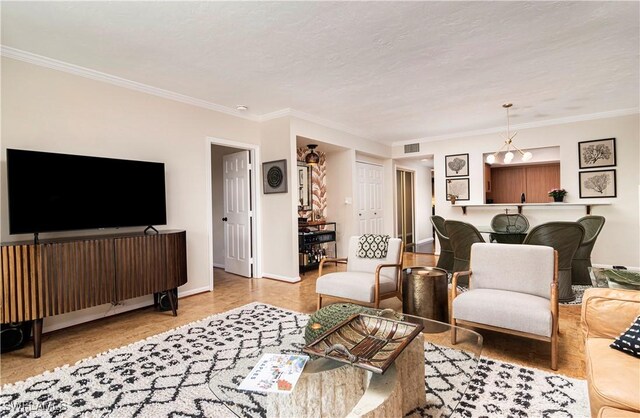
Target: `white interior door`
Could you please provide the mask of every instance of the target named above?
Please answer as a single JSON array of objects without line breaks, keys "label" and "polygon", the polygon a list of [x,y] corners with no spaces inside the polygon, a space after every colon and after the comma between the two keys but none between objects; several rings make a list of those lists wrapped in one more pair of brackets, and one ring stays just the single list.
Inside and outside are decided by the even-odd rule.
[{"label": "white interior door", "polygon": [[252,277],[251,236],[251,211],[250,190],[249,186],[251,169],[248,150],[223,156],[223,173],[224,211],[223,215],[224,227],[225,257],[225,271],[247,277]]},{"label": "white interior door", "polygon": [[383,167],[372,164],[356,162],[357,182],[357,199],[356,206],[358,218],[359,230],[359,234],[382,234],[384,230],[382,193],[383,189]]}]

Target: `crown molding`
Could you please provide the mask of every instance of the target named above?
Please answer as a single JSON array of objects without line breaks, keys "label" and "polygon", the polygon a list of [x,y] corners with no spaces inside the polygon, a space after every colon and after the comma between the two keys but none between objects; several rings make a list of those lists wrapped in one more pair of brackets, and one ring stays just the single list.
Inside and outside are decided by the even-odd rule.
[{"label": "crown molding", "polygon": [[[215,111],[256,122],[262,122],[287,116],[291,116],[361,137],[373,141],[358,129],[289,108],[279,110],[261,115],[252,114],[238,111],[232,108],[178,93],[122,78],[95,70],[47,57],[4,45],[0,45],[0,55],[9,58],[52,69],[107,83],[121,87],[168,99]],[[381,142],[387,146],[390,144]]]},{"label": "crown molding", "polygon": [[[515,125],[511,125],[512,130],[528,129],[562,124],[586,121],[610,118],[631,115],[640,113],[640,108],[628,108],[604,112],[566,117],[526,123]],[[396,141],[391,144],[391,147],[423,142],[431,142],[443,140],[490,134],[500,133],[504,131],[504,126],[500,127],[490,128],[479,130],[467,131],[458,133],[412,139],[413,140]]]},{"label": "crown molding", "polygon": [[294,117],[302,120],[320,125],[332,129],[338,130],[342,132],[350,134],[369,141],[379,143],[386,146],[390,146],[389,143],[367,137],[367,134],[363,131],[354,127],[329,120],[313,115],[290,108],[286,108],[277,111],[262,115],[259,117],[259,121],[262,122],[287,116]]},{"label": "crown molding", "polygon": [[259,122],[263,122],[268,121],[275,119],[292,115],[293,109],[289,108],[284,108],[277,111],[272,112],[261,115],[258,118]]},{"label": "crown molding", "polygon": [[192,97],[119,77],[91,69],[36,54],[3,45],[0,45],[0,54],[5,57],[52,69],[107,83],[121,87],[172,100],[253,121],[259,121],[259,116],[242,112],[232,108]]}]

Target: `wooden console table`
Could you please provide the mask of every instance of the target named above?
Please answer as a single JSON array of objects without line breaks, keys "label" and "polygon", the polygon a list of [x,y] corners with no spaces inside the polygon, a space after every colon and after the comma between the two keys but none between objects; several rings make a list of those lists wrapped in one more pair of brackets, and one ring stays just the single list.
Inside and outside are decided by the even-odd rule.
[{"label": "wooden console table", "polygon": [[[109,303],[115,304],[123,300],[174,289],[187,282],[186,231],[162,231],[157,234],[145,235],[141,233],[91,237],[81,237],[42,241],[37,244],[30,242],[2,243],[1,248],[0,268],[1,286],[0,323],[33,321],[34,335],[34,358],[40,357],[43,318]],[[173,316],[177,315],[173,292],[169,291],[167,295],[172,308]]]}]

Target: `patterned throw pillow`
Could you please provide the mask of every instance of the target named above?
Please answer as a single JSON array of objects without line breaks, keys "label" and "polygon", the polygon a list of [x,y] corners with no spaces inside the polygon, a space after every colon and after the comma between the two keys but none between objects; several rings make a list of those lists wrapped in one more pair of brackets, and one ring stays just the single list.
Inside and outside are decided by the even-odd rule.
[{"label": "patterned throw pillow", "polygon": [[635,357],[640,358],[640,316],[638,316],[628,329],[619,336],[610,346],[610,347],[618,350]]},{"label": "patterned throw pillow", "polygon": [[361,258],[379,259],[386,258],[387,255],[390,236],[386,235],[364,234],[359,238],[357,256]]}]

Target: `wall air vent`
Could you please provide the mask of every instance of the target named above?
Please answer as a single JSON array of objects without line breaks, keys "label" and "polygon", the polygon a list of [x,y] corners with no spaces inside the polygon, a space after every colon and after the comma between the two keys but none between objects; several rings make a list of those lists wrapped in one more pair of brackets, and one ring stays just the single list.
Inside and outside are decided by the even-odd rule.
[{"label": "wall air vent", "polygon": [[404,153],[412,153],[419,152],[420,148],[420,144],[418,143],[413,143],[415,144],[410,144],[404,145]]}]

